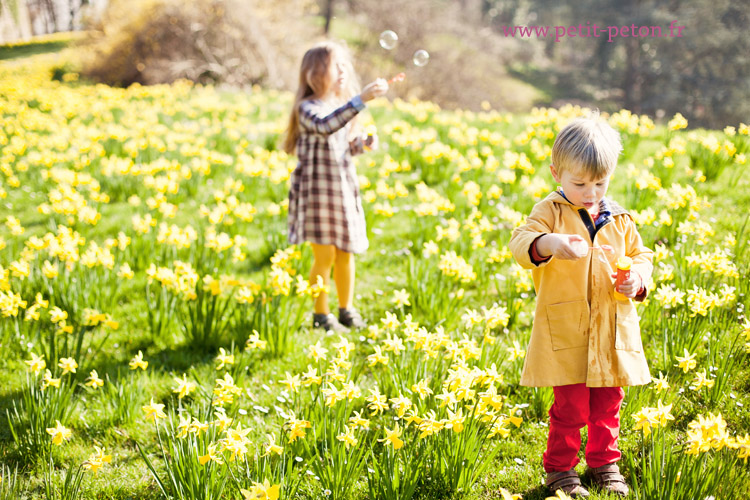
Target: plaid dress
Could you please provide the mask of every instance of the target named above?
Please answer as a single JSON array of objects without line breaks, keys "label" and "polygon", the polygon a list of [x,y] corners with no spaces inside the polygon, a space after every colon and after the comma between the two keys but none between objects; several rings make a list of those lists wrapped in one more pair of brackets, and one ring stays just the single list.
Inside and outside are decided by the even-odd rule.
[{"label": "plaid dress", "polygon": [[348,138],[349,123],[365,106],[358,96],[336,110],[319,99],[300,102],[300,134],[295,145],[299,162],[291,177],[288,214],[288,240],[290,244],[298,244],[307,241],[323,245],[333,245],[340,250],[351,253],[363,253],[369,246],[355,165],[352,160],[352,154],[362,153],[361,140],[350,145]]}]

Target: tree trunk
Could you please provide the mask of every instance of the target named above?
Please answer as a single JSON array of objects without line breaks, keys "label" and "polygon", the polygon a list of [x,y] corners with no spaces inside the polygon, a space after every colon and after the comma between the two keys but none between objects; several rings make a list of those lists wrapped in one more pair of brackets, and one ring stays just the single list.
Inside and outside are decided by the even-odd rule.
[{"label": "tree trunk", "polygon": [[[642,96],[641,87],[642,81],[640,57],[641,47],[640,38],[630,36],[625,43],[626,56],[624,89],[624,107],[636,113],[640,113]],[[631,18],[638,19],[641,0],[634,0],[631,6]]]},{"label": "tree trunk", "polygon": [[53,33],[59,31],[57,16],[55,5],[53,0],[42,0],[42,8],[44,9],[48,23],[47,24],[47,29],[48,33]]},{"label": "tree trunk", "polygon": [[626,62],[624,88],[624,92],[625,108],[630,110],[636,113],[640,113],[641,93],[640,54],[640,43],[638,38],[628,38],[626,45]]},{"label": "tree trunk", "polygon": [[334,0],[326,0],[325,21],[324,32],[327,36],[329,34],[331,22],[332,21],[334,5]]}]

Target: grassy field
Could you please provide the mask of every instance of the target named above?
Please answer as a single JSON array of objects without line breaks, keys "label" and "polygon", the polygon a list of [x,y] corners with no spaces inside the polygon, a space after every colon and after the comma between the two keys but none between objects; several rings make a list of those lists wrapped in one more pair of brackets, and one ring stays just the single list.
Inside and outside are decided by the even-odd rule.
[{"label": "grassy field", "polygon": [[[236,93],[188,84],[120,89],[78,82],[74,72],[50,77],[60,58],[39,55],[0,64],[0,342],[4,355],[0,361],[0,498],[159,499],[275,498],[278,486],[282,498],[509,498],[509,492],[531,500],[547,498],[541,463],[552,391],[518,386],[532,320],[534,295],[530,274],[513,263],[506,246],[511,232],[554,186],[547,167],[554,134],[582,108],[536,109],[525,115],[441,110],[432,103],[376,100],[360,122],[379,131],[381,149],[357,158],[371,246],[357,261],[356,303],[372,327],[340,337],[310,330],[313,289],[304,283],[312,259],[309,246],[286,248],[286,185],[296,160],[276,150],[292,96],[264,90]],[[636,498],[748,498],[750,438],[750,323],[745,315],[748,299],[750,177],[746,174],[749,126],[729,123],[726,130],[688,130],[679,115],[663,126],[624,111],[606,118],[621,132],[625,149],[609,194],[632,211],[647,245],[657,251],[651,297],[639,307],[644,345],[655,383],[627,390],[621,430],[622,467]],[[16,56],[0,48],[0,60]]]}]

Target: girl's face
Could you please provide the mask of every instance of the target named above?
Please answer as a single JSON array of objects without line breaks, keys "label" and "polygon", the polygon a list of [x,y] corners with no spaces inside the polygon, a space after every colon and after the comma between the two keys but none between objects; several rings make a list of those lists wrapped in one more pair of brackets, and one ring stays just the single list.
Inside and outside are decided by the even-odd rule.
[{"label": "girl's face", "polygon": [[334,94],[338,96],[346,85],[346,77],[345,66],[339,59],[335,53],[333,53],[329,62],[327,79],[328,83],[326,95]]}]

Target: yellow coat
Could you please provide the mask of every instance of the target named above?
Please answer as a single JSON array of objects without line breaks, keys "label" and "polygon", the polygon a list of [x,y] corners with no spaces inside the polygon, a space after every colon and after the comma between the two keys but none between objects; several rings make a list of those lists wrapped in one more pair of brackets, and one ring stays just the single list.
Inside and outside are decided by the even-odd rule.
[{"label": "yellow coat", "polygon": [[[533,328],[520,384],[527,386],[554,386],[585,383],[590,387],[615,387],[647,384],[651,379],[642,345],[637,311],[632,301],[621,302],[614,299],[614,280],[610,275],[618,256],[627,255],[633,259],[632,272],[637,272],[647,284],[651,278],[653,252],[644,246],[632,217],[623,209],[611,201],[612,215],[609,222],[596,231],[592,240],[593,222],[584,208],[572,205],[557,191],[535,205],[525,224],[513,230],[509,245],[516,261],[524,268],[531,269],[537,298]],[[536,266],[531,260],[530,247],[534,240],[547,233],[578,234],[593,246],[609,245],[614,248],[614,255],[600,250],[590,250],[587,256],[575,261],[551,259]],[[646,298],[644,293],[635,300]]]}]

